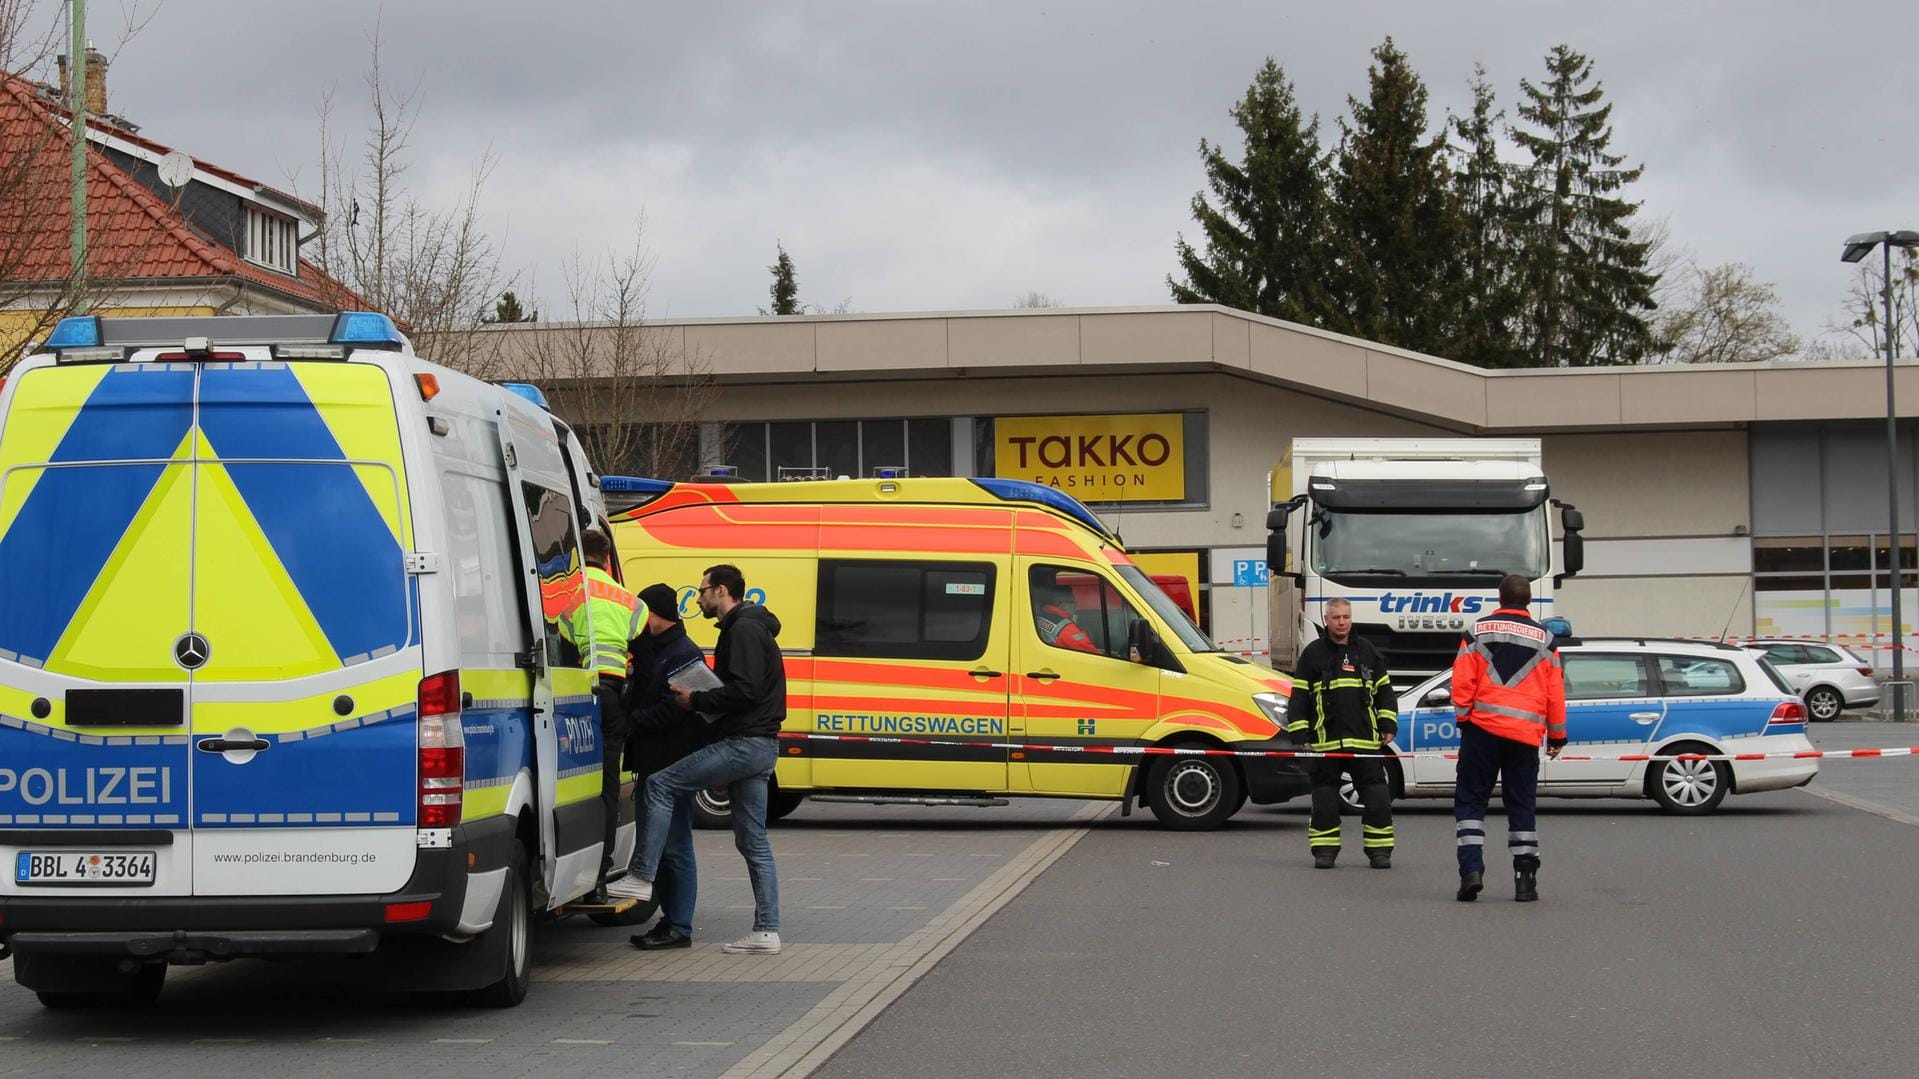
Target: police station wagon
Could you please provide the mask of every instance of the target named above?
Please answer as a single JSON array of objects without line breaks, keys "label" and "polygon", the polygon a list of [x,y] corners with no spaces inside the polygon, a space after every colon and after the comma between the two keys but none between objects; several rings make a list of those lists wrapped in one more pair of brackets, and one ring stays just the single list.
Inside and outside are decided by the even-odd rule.
[{"label": "police station wagon", "polygon": [[[1806,708],[1795,692],[1758,655],[1730,645],[1645,638],[1617,639],[1586,638],[1560,644],[1566,690],[1568,744],[1561,759],[1541,759],[1539,794],[1546,797],[1649,797],[1671,814],[1705,814],[1717,808],[1727,795],[1804,786],[1818,773],[1816,759],[1775,758],[1759,761],[1646,761],[1621,759],[1637,755],[1788,753],[1813,749],[1805,734]],[[1398,751],[1417,754],[1457,752],[1460,741],[1448,672],[1440,672],[1400,696]],[[1450,797],[1454,790],[1455,760],[1419,755],[1395,762],[1394,789],[1405,797]]]}]

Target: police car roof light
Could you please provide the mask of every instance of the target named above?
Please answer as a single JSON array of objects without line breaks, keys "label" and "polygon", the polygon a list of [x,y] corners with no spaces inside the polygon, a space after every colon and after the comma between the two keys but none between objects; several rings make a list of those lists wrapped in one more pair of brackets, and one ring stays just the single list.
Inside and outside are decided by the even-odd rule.
[{"label": "police car roof light", "polygon": [[104,341],[100,316],[68,316],[59,321],[53,333],[47,340],[44,347],[51,349],[89,347],[100,347]]},{"label": "police car roof light", "polygon": [[377,312],[354,311],[338,314],[328,343],[352,345],[382,345],[397,349],[405,346],[406,340],[390,317]]},{"label": "police car roof light", "polygon": [[1083,504],[1071,496],[1050,487],[1029,481],[998,478],[973,478],[974,483],[1002,500],[1031,502],[1046,506],[1084,523],[1102,537],[1112,537],[1113,533]]},{"label": "police car roof light", "polygon": [[538,387],[531,384],[509,382],[502,384],[503,388],[549,412],[551,408],[545,395]]},{"label": "police car roof light", "polygon": [[674,486],[673,482],[654,478],[609,475],[600,477],[599,487],[602,492],[658,495],[666,492]]}]

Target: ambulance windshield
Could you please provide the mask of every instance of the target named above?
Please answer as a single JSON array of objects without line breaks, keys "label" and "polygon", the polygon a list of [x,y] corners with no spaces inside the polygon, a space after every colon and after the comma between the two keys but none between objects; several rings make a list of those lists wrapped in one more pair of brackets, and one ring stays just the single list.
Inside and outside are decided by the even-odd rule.
[{"label": "ambulance windshield", "polygon": [[1142,598],[1191,652],[1216,652],[1221,650],[1204,632],[1197,627],[1180,607],[1149,577],[1135,566],[1125,565],[1117,567],[1120,576],[1137,591]]}]

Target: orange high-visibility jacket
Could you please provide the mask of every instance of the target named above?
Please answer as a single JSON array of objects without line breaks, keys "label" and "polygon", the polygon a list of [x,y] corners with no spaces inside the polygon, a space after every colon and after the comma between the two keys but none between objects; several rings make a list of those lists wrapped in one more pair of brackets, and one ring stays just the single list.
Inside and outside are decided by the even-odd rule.
[{"label": "orange high-visibility jacket", "polygon": [[1565,694],[1561,664],[1551,633],[1521,609],[1502,608],[1476,622],[1465,634],[1453,666],[1452,697],[1460,723],[1469,722],[1490,733],[1535,747],[1548,740],[1562,745],[1566,738]]}]

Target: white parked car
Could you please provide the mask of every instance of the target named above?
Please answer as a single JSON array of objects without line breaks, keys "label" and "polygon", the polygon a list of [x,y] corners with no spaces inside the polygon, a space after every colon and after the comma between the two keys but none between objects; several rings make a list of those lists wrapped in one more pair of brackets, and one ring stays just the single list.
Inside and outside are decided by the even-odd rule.
[{"label": "white parked car", "polygon": [[[1759,653],[1724,644],[1652,639],[1581,638],[1560,644],[1566,689],[1568,745],[1561,760],[1541,759],[1539,796],[1648,797],[1673,814],[1701,814],[1713,811],[1728,795],[1803,786],[1817,774],[1817,760],[1783,757],[1757,761],[1627,761],[1629,755],[1796,753],[1813,749],[1805,734],[1807,709],[1784,679]],[[1450,672],[1441,672],[1399,696],[1397,749],[1404,753],[1457,752],[1460,737],[1450,694]],[[1451,797],[1457,762],[1432,754],[1388,762],[1395,794],[1406,797]]]},{"label": "white parked car", "polygon": [[1805,700],[1814,721],[1836,720],[1845,708],[1874,708],[1881,701],[1882,691],[1869,663],[1843,647],[1815,640],[1764,639],[1743,642],[1744,646],[1763,654]]}]

